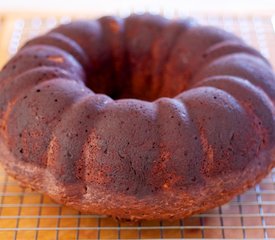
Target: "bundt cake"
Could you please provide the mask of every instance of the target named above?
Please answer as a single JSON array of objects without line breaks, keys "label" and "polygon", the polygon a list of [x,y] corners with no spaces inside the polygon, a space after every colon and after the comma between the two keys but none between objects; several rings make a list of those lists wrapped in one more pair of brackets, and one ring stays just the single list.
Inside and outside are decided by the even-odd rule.
[{"label": "bundt cake", "polygon": [[3,68],[0,75],[0,146],[1,162],[8,173],[20,181],[23,185],[47,194],[56,201],[84,212],[105,214],[122,219],[177,219],[221,205],[260,181],[275,165],[274,150],[275,136],[274,117],[275,83],[274,73],[269,63],[259,52],[248,46],[239,38],[220,29],[200,25],[192,19],[170,19],[149,14],[133,15],[123,19],[109,16],[97,20],[77,21],[60,26],[43,35],[28,41]]}]

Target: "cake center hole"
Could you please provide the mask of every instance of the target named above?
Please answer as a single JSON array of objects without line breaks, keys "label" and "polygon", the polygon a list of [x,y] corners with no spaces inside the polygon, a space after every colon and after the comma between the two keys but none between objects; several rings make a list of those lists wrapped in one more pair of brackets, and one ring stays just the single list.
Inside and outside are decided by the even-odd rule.
[{"label": "cake center hole", "polygon": [[131,66],[124,66],[124,70],[119,72],[115,72],[111,67],[111,63],[106,63],[105,68],[92,72],[88,74],[88,78],[86,82],[87,86],[91,89],[96,93],[105,94],[109,96],[114,99],[120,99],[131,98],[149,101],[153,101],[161,97],[173,97],[177,95],[187,89],[187,80],[191,78],[190,74],[182,74],[177,77],[172,76],[169,78],[166,73],[160,74],[147,74],[151,71],[148,69],[144,69],[144,71],[136,72],[133,71]]}]

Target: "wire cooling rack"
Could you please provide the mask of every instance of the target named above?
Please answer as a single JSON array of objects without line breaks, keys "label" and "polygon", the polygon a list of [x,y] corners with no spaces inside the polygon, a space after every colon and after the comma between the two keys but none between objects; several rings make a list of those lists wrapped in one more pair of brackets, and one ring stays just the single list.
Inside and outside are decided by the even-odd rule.
[{"label": "wire cooling rack", "polygon": [[[174,222],[158,221],[145,221],[138,223],[118,222],[106,216],[90,215],[85,215],[55,203],[46,196],[20,187],[18,183],[6,175],[0,166],[0,239],[6,240],[13,239],[117,239],[176,238],[233,239],[275,239],[275,169],[258,185],[244,194],[237,197],[227,204],[207,212]],[[196,15],[199,21],[224,28],[241,36],[250,44],[259,49],[275,66],[275,17],[267,16],[218,16]],[[53,27],[57,24],[71,21],[70,17],[9,17],[0,18],[0,66],[15,53],[20,45],[28,39]],[[174,14],[181,16],[179,12]],[[170,15],[172,13],[162,13]]]}]

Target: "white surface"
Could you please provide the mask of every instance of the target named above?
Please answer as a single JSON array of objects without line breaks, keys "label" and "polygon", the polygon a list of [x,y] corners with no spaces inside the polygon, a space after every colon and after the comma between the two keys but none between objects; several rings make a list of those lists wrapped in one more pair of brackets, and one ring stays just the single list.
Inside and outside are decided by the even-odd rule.
[{"label": "white surface", "polygon": [[87,13],[92,12],[110,12],[135,10],[136,11],[140,10],[171,11],[177,10],[186,12],[191,11],[206,11],[210,12],[215,11],[245,13],[259,11],[259,12],[266,11],[275,13],[275,0],[218,0],[169,0],[148,0],[146,1],[142,0],[138,1],[122,0],[81,0],[75,0],[71,1],[67,0],[47,0],[43,1],[37,0],[0,0],[0,11],[6,11],[10,12],[14,11],[19,12],[33,11],[46,12],[50,11],[53,12],[83,12]]}]

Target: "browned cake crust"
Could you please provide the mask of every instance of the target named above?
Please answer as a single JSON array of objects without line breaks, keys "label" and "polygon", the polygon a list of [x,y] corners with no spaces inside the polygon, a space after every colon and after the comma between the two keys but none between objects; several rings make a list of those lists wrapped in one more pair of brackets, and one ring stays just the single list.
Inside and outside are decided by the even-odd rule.
[{"label": "browned cake crust", "polygon": [[275,134],[274,121],[275,77],[270,65],[262,55],[235,36],[220,29],[198,25],[193,19],[177,20],[168,20],[162,17],[147,14],[130,16],[126,18],[104,17],[94,21],[79,21],[60,26],[48,33],[30,41],[5,65],[0,74],[0,159],[7,172],[27,186],[47,194],[56,201],[84,212],[103,214],[134,220],[145,219],[178,219],[223,204],[261,180],[274,166],[274,146]]}]

